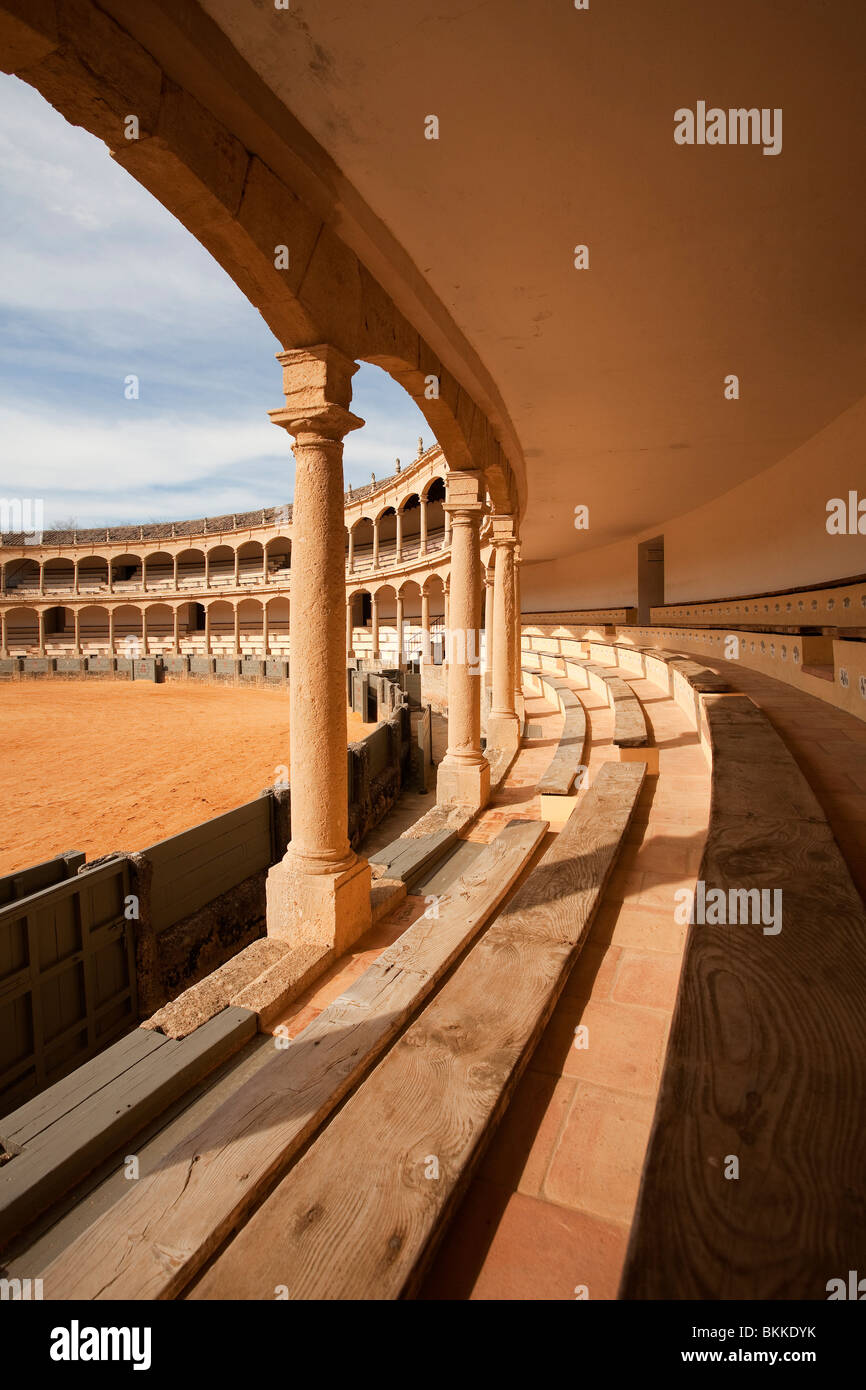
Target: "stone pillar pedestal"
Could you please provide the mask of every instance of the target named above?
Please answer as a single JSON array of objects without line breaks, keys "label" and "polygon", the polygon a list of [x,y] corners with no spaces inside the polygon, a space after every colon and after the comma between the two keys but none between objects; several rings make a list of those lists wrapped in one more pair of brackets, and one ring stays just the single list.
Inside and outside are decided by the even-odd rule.
[{"label": "stone pillar pedestal", "polygon": [[404,602],[402,594],[398,593],[396,599],[396,620],[397,642],[397,663],[398,667],[402,667],[403,661],[403,633],[404,611]]},{"label": "stone pillar pedestal", "polygon": [[353,607],[353,600],[351,597],[346,600],[346,655],[347,659],[353,658],[355,654],[353,646],[353,623],[352,619]]},{"label": "stone pillar pedestal", "polygon": [[290,766],[292,838],[284,859],[270,870],[267,881],[267,935],[299,945],[343,952],[371,925],[369,864],[354,853],[348,842],[348,791],[345,650],[344,498],[342,464],[343,435],[364,423],[348,410],[355,364],[334,348],[324,345],[280,354],[286,407],[270,413],[273,421],[293,434],[296,474],[293,522],[292,627],[303,639],[292,645],[290,695]]},{"label": "stone pillar pedestal", "polygon": [[476,809],[483,807],[489,798],[490,767],[481,749],[481,697],[482,671],[479,651],[481,594],[482,580],[479,537],[480,523],[485,510],[483,481],[480,474],[472,471],[453,471],[448,474],[446,512],[451,524],[451,575],[446,652],[448,664],[448,748],[439,769],[437,781],[437,802],[441,804],[459,804]]},{"label": "stone pillar pedestal", "polygon": [[380,659],[379,636],[379,626],[378,603],[376,593],[371,593],[371,640],[372,644],[371,657],[374,661]]}]

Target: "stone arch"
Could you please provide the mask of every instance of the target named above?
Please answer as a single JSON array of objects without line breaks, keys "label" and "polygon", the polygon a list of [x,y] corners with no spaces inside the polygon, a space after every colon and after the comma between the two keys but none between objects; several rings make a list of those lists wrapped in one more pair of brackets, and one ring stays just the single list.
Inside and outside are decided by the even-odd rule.
[{"label": "stone arch", "polygon": [[80,557],[78,561],[78,589],[81,594],[89,592],[103,593],[107,590],[108,576],[108,558],[103,555],[94,554]]},{"label": "stone arch", "polygon": [[241,584],[254,582],[261,583],[265,572],[265,546],[260,540],[251,539],[242,542],[236,548],[237,553],[238,577]]},{"label": "stone arch", "polygon": [[289,598],[284,595],[279,595],[265,600],[262,606],[268,620],[268,651],[263,654],[280,658],[288,658],[290,654],[291,628],[291,606]]},{"label": "stone arch", "polygon": [[140,590],[142,574],[142,556],[136,553],[131,552],[111,557],[110,566],[110,587],[114,593]]},{"label": "stone arch", "polygon": [[168,602],[158,601],[142,605],[147,629],[144,655],[160,655],[171,651],[173,647],[174,609]]},{"label": "stone arch", "polygon": [[178,552],[177,556],[178,576],[178,589],[189,588],[202,589],[205,585],[205,570],[206,560],[204,550],[198,547],[188,547]]},{"label": "stone arch", "polygon": [[232,545],[224,541],[219,541],[207,547],[206,553],[207,583],[208,588],[221,588],[232,587],[234,583],[236,548]]},{"label": "stone arch", "polygon": [[279,535],[269,539],[266,543],[264,549],[264,559],[265,571],[268,578],[276,582],[285,581],[288,577],[291,569],[292,541],[290,537],[283,535]]},{"label": "stone arch", "polygon": [[234,654],[235,646],[234,640],[235,624],[235,602],[226,598],[209,599],[205,604],[209,617],[210,645],[210,653],[217,656],[229,656]]},{"label": "stone arch", "polygon": [[120,603],[112,607],[115,650],[118,656],[134,658],[143,655],[143,633],[142,610],[138,604]]},{"label": "stone arch", "polygon": [[164,551],[155,551],[144,554],[142,561],[142,569],[143,583],[149,590],[173,590],[174,558],[171,553]]},{"label": "stone arch", "polygon": [[40,565],[39,561],[31,557],[23,556],[12,558],[6,561],[5,580],[5,589],[7,596],[20,593],[37,594],[39,587]]},{"label": "stone arch", "polygon": [[[0,0],[6,66],[35,88],[68,119],[105,141],[113,158],[157,198],[217,260],[267,322],[285,350],[329,341],[350,358],[378,365],[403,386],[425,416],[453,469],[479,468],[498,511],[517,511],[525,486],[525,469],[519,442],[495,382],[446,309],[408,260],[403,250],[355,190],[350,201],[339,191],[344,181],[328,155],[242,60],[206,14],[186,9],[182,20],[164,12],[154,28],[132,7],[120,23],[90,0],[67,6],[33,6],[25,20],[17,0]],[[396,306],[393,294],[432,327],[436,342],[447,346],[450,368]],[[198,63],[185,69],[186,88],[164,69],[159,55],[190,50],[198,52]],[[371,247],[391,290],[374,278],[354,248]],[[139,117],[138,139],[126,141],[124,122],[131,111]],[[290,246],[290,265],[278,267],[275,246]]]},{"label": "stone arch", "polygon": [[369,516],[364,515],[357,518],[349,529],[353,538],[353,573],[371,570],[373,566],[373,521]]},{"label": "stone arch", "polygon": [[109,653],[109,627],[108,608],[103,604],[84,604],[79,609],[79,635],[81,656],[98,656]]},{"label": "stone arch", "polygon": [[56,556],[45,559],[43,563],[44,585],[46,592],[67,592],[72,593],[74,585],[74,563],[71,558],[64,556]]},{"label": "stone arch", "polygon": [[17,605],[5,610],[7,646],[11,656],[25,656],[34,653],[38,647],[39,633],[38,608],[25,605]]}]

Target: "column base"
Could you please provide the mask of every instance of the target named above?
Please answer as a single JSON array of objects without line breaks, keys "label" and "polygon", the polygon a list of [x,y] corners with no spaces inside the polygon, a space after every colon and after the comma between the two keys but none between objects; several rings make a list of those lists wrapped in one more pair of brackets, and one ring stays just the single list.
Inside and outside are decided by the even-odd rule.
[{"label": "column base", "polygon": [[368,861],[357,857],[344,869],[334,873],[316,874],[306,871],[294,856],[290,846],[284,858],[269,870],[266,885],[266,913],[267,935],[296,945],[316,943],[341,955],[371,926],[371,871]]},{"label": "column base", "polygon": [[486,805],[490,795],[490,765],[483,756],[479,761],[468,762],[450,758],[447,754],[438,768],[437,783],[437,804],[458,804],[477,810]]},{"label": "column base", "polygon": [[487,721],[487,741],[488,747],[495,747],[509,751],[517,750],[520,740],[520,722],[516,713],[489,713]]}]

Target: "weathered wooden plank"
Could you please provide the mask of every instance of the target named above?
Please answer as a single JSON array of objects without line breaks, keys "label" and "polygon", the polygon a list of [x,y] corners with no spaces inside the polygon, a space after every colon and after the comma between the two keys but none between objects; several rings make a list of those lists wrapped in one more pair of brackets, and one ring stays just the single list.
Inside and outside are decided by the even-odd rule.
[{"label": "weathered wooden plank", "polygon": [[458,831],[446,827],[426,835],[402,837],[372,856],[371,862],[385,867],[385,877],[406,882],[407,887],[420,878],[423,873],[457,843]]},{"label": "weathered wooden plank", "polygon": [[0,1139],[7,1144],[24,1145],[43,1129],[54,1123],[82,1101],[122,1074],[143,1057],[154,1051],[166,1041],[164,1036],[151,1030],[135,1027],[122,1039],[79,1067],[72,1073],[0,1120]]},{"label": "weathered wooden plank", "polygon": [[[866,912],[826,821],[815,816],[812,799],[801,773],[762,713],[746,699],[718,697],[705,700],[705,713],[714,749],[713,808],[700,876],[709,891],[762,890],[781,891],[781,930],[767,932],[755,922],[731,925],[694,924],[690,929],[674,1021],[620,1296],[645,1299],[827,1299],[827,1281],[859,1267],[866,1244],[866,1128],[863,1124],[866,1071],[863,1019],[866,1015]],[[729,740],[746,730],[754,736],[731,751]],[[739,1161],[738,1177],[727,1178],[731,1155]]]},{"label": "weathered wooden plank", "polygon": [[138,1182],[126,1198],[74,1242],[44,1273],[47,1298],[168,1298],[179,1293],[279,1175],[322,1121],[371,1066],[498,907],[545,834],[546,822],[517,821],[510,823],[438,903],[438,918],[420,918],[342,995],[247,1084],[168,1156],[157,1172]]},{"label": "weathered wooden plank", "polygon": [[44,1130],[36,1133],[20,1154],[0,1168],[0,1246],[54,1202],[88,1172],[257,1032],[256,1015],[248,1010],[229,1008],[181,1041],[166,1040],[163,1046],[138,1059],[131,1069],[89,1097]]},{"label": "weathered wooden plank", "polygon": [[540,794],[568,795],[571,791],[576,775],[583,764],[586,735],[586,720],[583,707],[578,701],[575,706],[567,706],[562,732],[557,749],[548,767],[539,782],[537,789]]},{"label": "weathered wooden plank", "polygon": [[189,1296],[196,1299],[271,1299],[277,1285],[286,1286],[291,1299],[385,1299],[410,1293],[511,1094],[569,976],[614,863],[644,777],[642,764],[606,764],[552,847],[509,904],[428,1005],[230,1245],[207,1270]]}]

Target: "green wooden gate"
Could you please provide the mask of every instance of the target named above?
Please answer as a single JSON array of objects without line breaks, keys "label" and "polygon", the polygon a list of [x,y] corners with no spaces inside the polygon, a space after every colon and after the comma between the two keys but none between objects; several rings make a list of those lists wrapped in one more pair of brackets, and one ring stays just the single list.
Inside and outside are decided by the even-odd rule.
[{"label": "green wooden gate", "polygon": [[138,1022],[134,946],[135,921],[125,918],[130,869],[126,857],[119,857],[0,909],[0,1114],[5,1113],[88,1059]]}]

